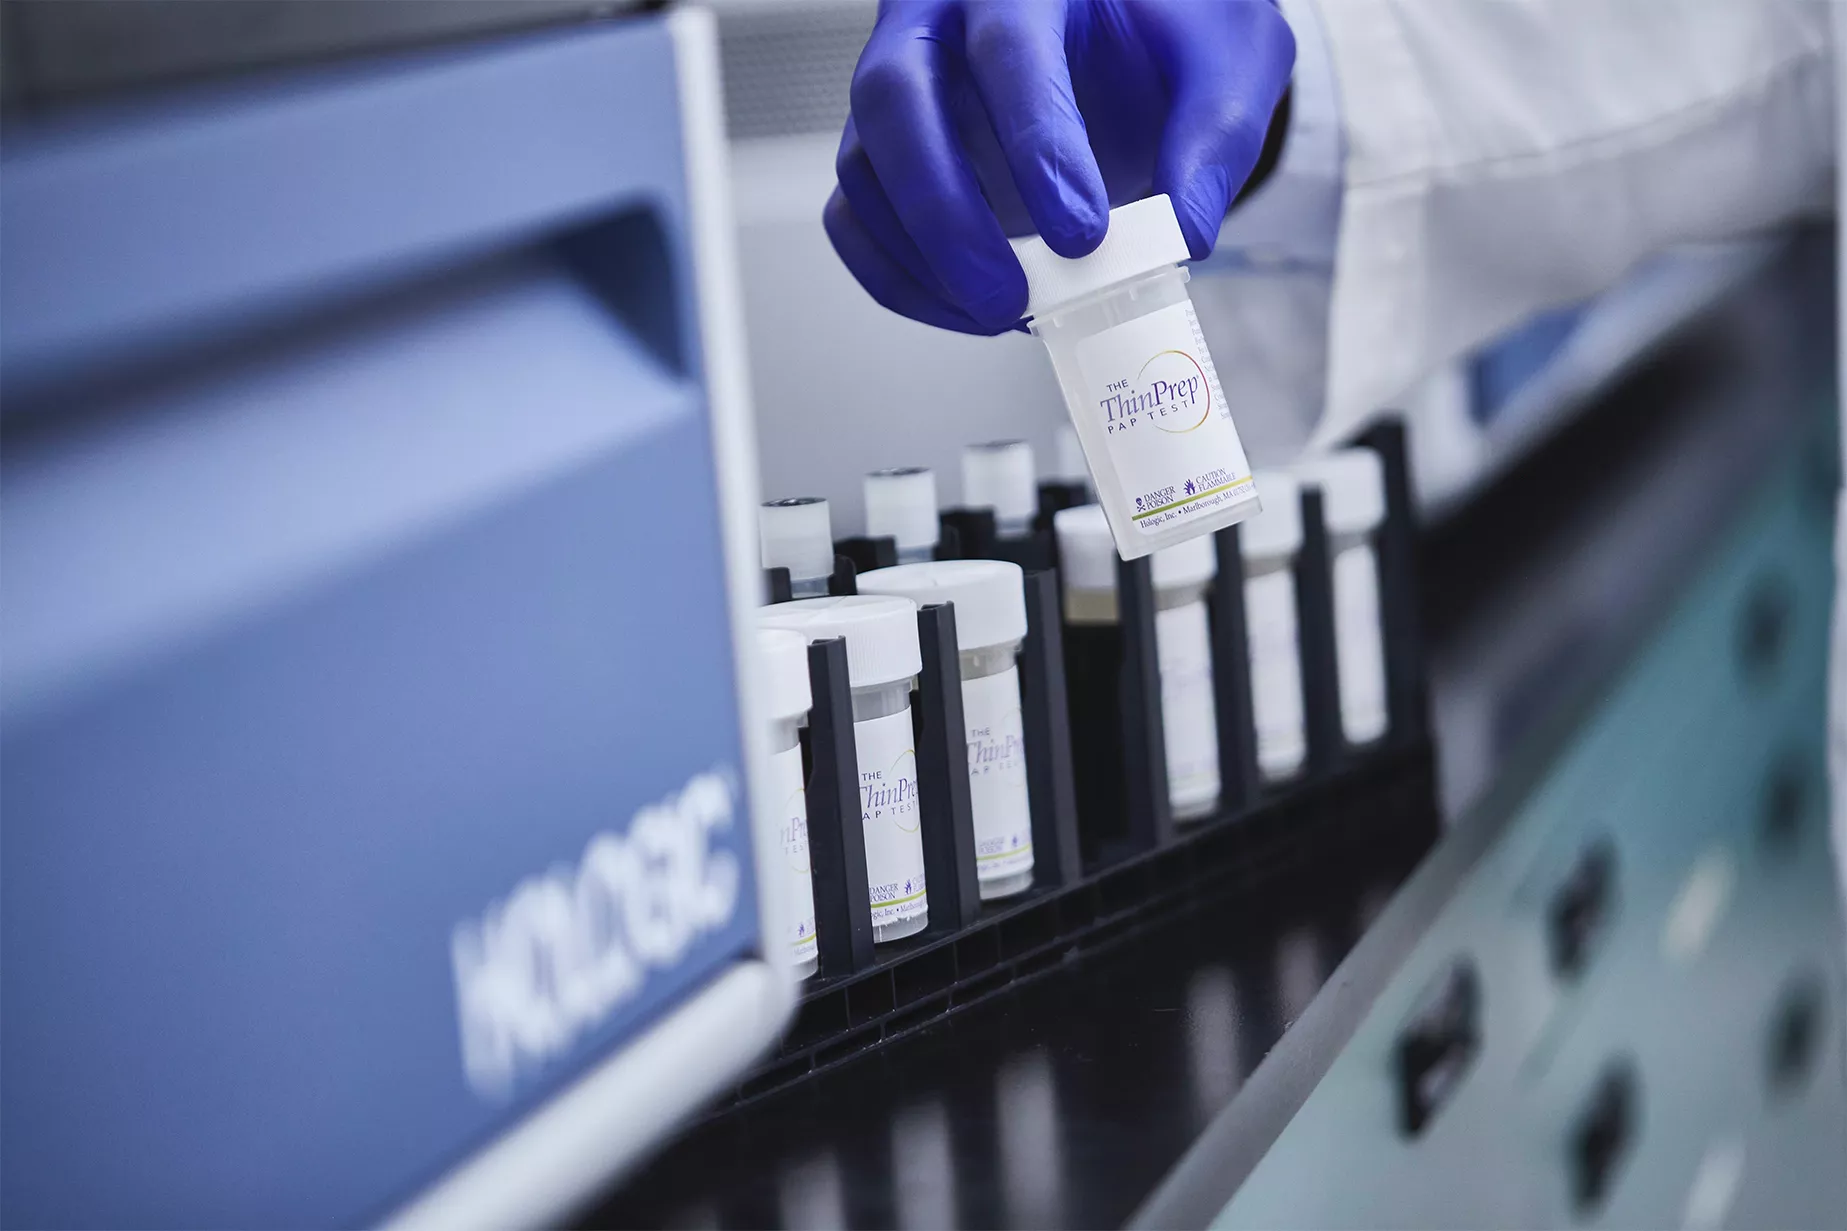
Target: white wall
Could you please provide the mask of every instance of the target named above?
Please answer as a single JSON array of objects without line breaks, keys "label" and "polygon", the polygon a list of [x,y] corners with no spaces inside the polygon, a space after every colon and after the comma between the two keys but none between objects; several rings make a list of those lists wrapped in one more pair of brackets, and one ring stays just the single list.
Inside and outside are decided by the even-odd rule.
[{"label": "white wall", "polygon": [[918,324],[881,308],[861,289],[834,254],[819,217],[832,186],[835,137],[766,139],[733,145],[745,307],[765,498],[819,494],[833,502],[837,536],[864,531],[860,478],[869,469],[923,464],[938,470],[939,498],[949,504],[960,500],[959,449],[969,441],[1026,438],[1048,464],[1063,404],[1041,343],[1023,334],[978,339]]},{"label": "white wall", "polygon": [[[862,474],[875,468],[924,464],[938,470],[939,496],[946,505],[960,500],[959,451],[968,442],[1021,437],[1033,443],[1043,471],[1052,467],[1055,430],[1064,420],[1064,407],[1042,344],[1024,334],[979,339],[918,324],[881,308],[859,287],[834,254],[819,217],[832,187],[835,135],[760,139],[733,144],[746,316],[765,498],[818,494],[833,502],[836,536],[863,532]],[[1196,268],[1191,292],[1253,463],[1278,464],[1295,455],[1319,408],[1326,307],[1325,282],[1310,274],[1224,274]]]}]

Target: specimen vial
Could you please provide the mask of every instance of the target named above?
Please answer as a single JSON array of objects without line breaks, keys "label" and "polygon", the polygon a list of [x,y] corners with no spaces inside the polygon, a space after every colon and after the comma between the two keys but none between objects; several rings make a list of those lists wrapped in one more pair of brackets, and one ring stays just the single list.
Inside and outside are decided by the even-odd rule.
[{"label": "specimen vial", "polygon": [[1301,484],[1321,490],[1331,563],[1338,681],[1344,734],[1350,744],[1365,744],[1385,735],[1388,720],[1377,558],[1373,538],[1386,513],[1383,466],[1379,454],[1368,448],[1350,448],[1300,461],[1293,469]]},{"label": "specimen vial", "polygon": [[874,941],[881,943],[913,935],[927,925],[927,899],[911,706],[912,682],[922,667],[914,602],[894,596],[859,595],[804,599],[757,609],[760,626],[797,632],[808,642],[839,637],[846,643]]},{"label": "specimen vial", "polygon": [[1007,440],[971,444],[962,451],[961,462],[964,506],[971,509],[990,508],[994,511],[997,534],[1004,538],[1020,537],[1030,532],[1032,520],[1037,510],[1037,479],[1031,446],[1026,441]]},{"label": "specimen vial", "polygon": [[905,564],[932,560],[939,540],[940,526],[934,471],[923,467],[902,467],[872,471],[864,478],[864,497],[868,537],[893,537],[899,562]]},{"label": "specimen vial", "polygon": [[1294,564],[1303,541],[1299,489],[1296,480],[1286,472],[1259,471],[1258,480],[1265,495],[1263,512],[1240,525],[1239,537],[1244,570],[1244,600],[1253,710],[1259,768],[1267,779],[1283,779],[1299,771],[1305,759],[1306,745]]},{"label": "specimen vial", "polygon": [[1120,555],[1127,560],[1221,529],[1259,511],[1257,489],[1186,289],[1189,273],[1177,264],[1190,256],[1168,196],[1158,195],[1111,210],[1107,235],[1094,253],[1075,259],[1060,258],[1037,236],[1011,241],[1027,278],[1031,331],[1044,341]]},{"label": "specimen vial", "polygon": [[792,595],[797,598],[825,596],[834,567],[834,551],[828,501],[818,497],[795,497],[764,502],[760,509],[760,538],[763,569],[786,567],[790,574]]},{"label": "specimen vial", "polygon": [[[1221,788],[1210,628],[1205,598],[1218,569],[1213,539],[1201,537],[1155,553],[1150,567],[1155,599],[1156,640],[1170,797],[1176,819],[1195,819],[1216,809]],[[1054,521],[1065,591],[1065,613],[1068,624],[1118,624],[1117,553],[1103,510],[1095,504],[1057,512]]]},{"label": "specimen vial", "polygon": [[797,633],[761,628],[757,632],[763,683],[760,695],[768,719],[771,752],[767,769],[768,799],[772,802],[787,873],[789,913],[788,934],[793,972],[799,980],[813,975],[817,966],[816,920],[808,842],[804,768],[799,733],[807,718],[811,702],[806,643]]},{"label": "specimen vial", "polygon": [[1094,495],[1094,487],[1082,446],[1074,426],[1068,421],[1060,424],[1057,431],[1055,452],[1056,464],[1055,480],[1085,489]]},{"label": "specimen vial", "polygon": [[1010,562],[975,560],[911,564],[871,571],[858,577],[860,593],[901,595],[920,605],[952,602],[956,627],[980,897],[985,900],[1011,896],[1031,887],[1034,862],[1022,706],[1017,660],[1027,630],[1022,568]]}]

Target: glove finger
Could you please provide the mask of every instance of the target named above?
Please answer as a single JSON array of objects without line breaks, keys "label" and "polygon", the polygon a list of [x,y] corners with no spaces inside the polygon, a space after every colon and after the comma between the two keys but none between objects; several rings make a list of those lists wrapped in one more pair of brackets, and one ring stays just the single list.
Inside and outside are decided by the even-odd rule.
[{"label": "glove finger", "polygon": [[1294,39],[1285,21],[1270,3],[1242,3],[1217,14],[1234,22],[1236,29],[1216,38],[1173,38],[1160,57],[1173,65],[1174,94],[1155,170],[1154,190],[1170,195],[1193,257],[1209,256],[1232,199],[1259,160],[1271,115],[1287,86],[1294,59]]},{"label": "glove finger", "polygon": [[851,87],[851,109],[860,142],[896,214],[927,265],[954,304],[975,321],[995,332],[1010,325],[1023,315],[1027,296],[1023,272],[964,158],[944,102],[944,78],[953,70],[937,29],[926,25],[883,20],[874,32],[856,70]]},{"label": "glove finger", "polygon": [[836,159],[836,172],[839,191],[851,207],[853,215],[874,241],[922,287],[948,303],[949,296],[897,216],[859,140],[853,120],[848,119]]},{"label": "glove finger", "polygon": [[1006,326],[995,328],[980,324],[921,284],[888,254],[858,219],[849,201],[836,189],[823,211],[824,227],[841,261],[873,299],[885,308],[928,325],[970,334],[989,335],[1004,331]]},{"label": "glove finger", "polygon": [[969,5],[966,15],[966,55],[969,68],[1018,191],[1036,228],[1053,251],[1066,258],[1086,255],[1102,242],[1108,226],[1108,197],[1074,93],[1066,56],[1064,0],[1024,0],[1018,3]]}]

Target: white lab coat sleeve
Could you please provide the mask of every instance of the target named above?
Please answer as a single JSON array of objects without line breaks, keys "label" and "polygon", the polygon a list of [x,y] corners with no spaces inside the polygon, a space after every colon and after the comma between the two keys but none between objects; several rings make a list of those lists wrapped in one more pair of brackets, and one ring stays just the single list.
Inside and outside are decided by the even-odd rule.
[{"label": "white lab coat sleeve", "polygon": [[1802,0],[1317,0],[1335,77],[1347,151],[1329,326],[1327,393],[1316,443],[1336,442],[1435,370],[1516,325],[1540,308],[1579,301],[1612,284],[1636,261],[1670,244],[1734,237],[1832,208],[1834,116],[1830,6]]}]

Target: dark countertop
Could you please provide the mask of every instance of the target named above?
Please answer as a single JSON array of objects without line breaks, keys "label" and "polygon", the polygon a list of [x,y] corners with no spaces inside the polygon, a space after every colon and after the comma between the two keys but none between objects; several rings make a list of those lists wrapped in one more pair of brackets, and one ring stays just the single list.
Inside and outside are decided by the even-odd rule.
[{"label": "dark countertop", "polygon": [[1120,1224],[1222,1109],[1347,952],[1415,860],[1410,854],[1339,883],[1322,884],[1282,911],[1221,901],[1162,924],[934,1024],[912,1037],[691,1131],[626,1187],[584,1216],[588,1224],[755,1227],[794,1226],[1051,1226]]}]

